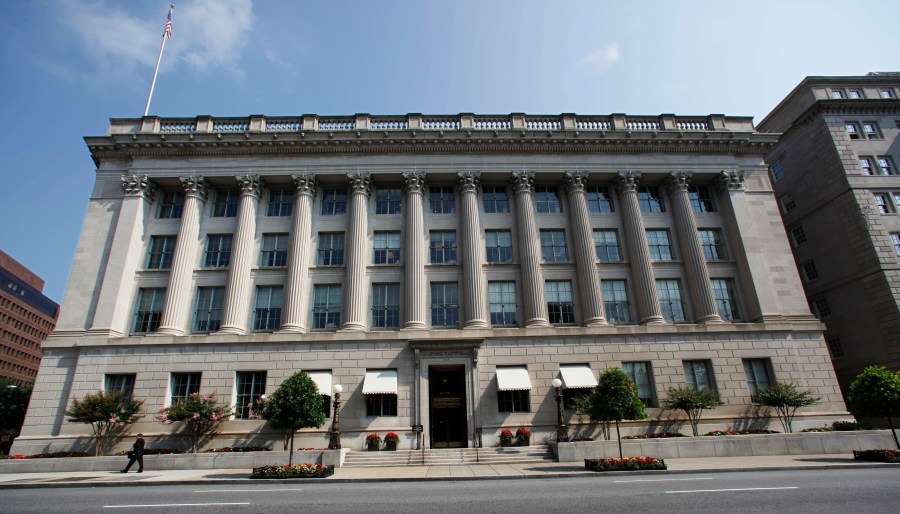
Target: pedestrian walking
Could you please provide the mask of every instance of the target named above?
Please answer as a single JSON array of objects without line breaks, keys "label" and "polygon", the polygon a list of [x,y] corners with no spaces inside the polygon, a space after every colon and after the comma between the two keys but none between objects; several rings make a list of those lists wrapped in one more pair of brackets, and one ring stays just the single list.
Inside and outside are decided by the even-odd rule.
[{"label": "pedestrian walking", "polygon": [[139,468],[137,472],[142,474],[143,470],[143,458],[145,443],[143,435],[139,433],[136,440],[128,454],[129,460],[128,464],[125,469],[119,471],[126,474],[133,464],[137,462]]}]

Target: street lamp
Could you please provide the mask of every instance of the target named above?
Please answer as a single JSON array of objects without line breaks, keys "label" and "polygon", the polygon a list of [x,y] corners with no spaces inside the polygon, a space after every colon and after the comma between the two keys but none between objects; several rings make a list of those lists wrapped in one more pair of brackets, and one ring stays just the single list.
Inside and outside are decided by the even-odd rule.
[{"label": "street lamp", "polygon": [[563,413],[563,396],[561,388],[562,382],[558,377],[552,380],[551,385],[556,389],[557,417],[557,442],[568,442],[569,438],[567,425],[565,423]]},{"label": "street lamp", "polygon": [[333,403],[333,418],[332,429],[330,433],[329,449],[341,449],[340,428],[340,417],[339,412],[341,403],[340,400],[340,394],[344,388],[339,384],[334,384],[333,387],[334,398]]}]

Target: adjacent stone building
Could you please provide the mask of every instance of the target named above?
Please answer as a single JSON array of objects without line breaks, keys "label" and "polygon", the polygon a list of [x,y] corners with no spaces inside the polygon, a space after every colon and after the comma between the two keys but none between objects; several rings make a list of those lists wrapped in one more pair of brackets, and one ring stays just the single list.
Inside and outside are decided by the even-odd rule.
[{"label": "adjacent stone building", "polygon": [[[636,432],[675,423],[657,408],[668,387],[682,385],[718,390],[725,405],[704,415],[705,428],[733,428],[765,425],[750,394],[776,380],[793,382],[823,398],[817,406],[803,410],[794,426],[811,426],[846,414],[818,320],[809,312],[762,158],[773,150],[779,135],[757,133],[750,118],[721,116],[428,115],[374,116],[362,114],[340,117],[113,119],[105,136],[85,138],[98,169],[58,328],[49,341],[25,427],[13,451],[24,453],[84,445],[89,428],[64,421],[63,410],[73,399],[99,389],[123,389],[145,401],[150,414],[192,392],[215,392],[236,405],[237,415],[222,426],[216,444],[271,444],[279,435],[268,432],[247,405],[297,371],[309,371],[328,403],[333,385],[342,385],[341,429],[345,448],[361,449],[367,433],[399,432],[401,449],[415,447],[414,424],[425,428],[421,444],[430,448],[494,445],[502,428],[530,427],[539,443],[555,435],[556,407],[552,379],[562,378],[567,412],[576,436],[592,430],[571,409],[571,399],[594,385],[601,370],[621,366],[638,385],[654,419],[627,427]],[[157,425],[150,416],[135,427],[162,446],[175,425]],[[325,447],[330,420],[322,430],[303,431],[300,447]]]},{"label": "adjacent stone building", "polygon": [[846,392],[853,378],[868,365],[879,364],[894,370],[900,369],[900,198],[900,172],[896,169],[900,153],[900,73],[872,73],[862,77],[807,77],[758,125],[761,132],[783,133],[777,146],[767,155],[771,178],[808,301],[814,313],[827,325],[826,338],[842,389]]}]

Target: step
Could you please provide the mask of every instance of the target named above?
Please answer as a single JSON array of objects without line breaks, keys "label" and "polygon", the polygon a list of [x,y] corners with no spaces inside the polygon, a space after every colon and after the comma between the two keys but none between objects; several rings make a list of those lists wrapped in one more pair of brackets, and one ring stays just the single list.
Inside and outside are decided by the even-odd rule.
[{"label": "step", "polygon": [[445,449],[405,450],[372,452],[364,451],[350,451],[345,455],[344,467],[378,467],[401,466],[442,465],[498,464],[541,462],[556,462],[555,457],[548,446],[530,446],[528,447],[504,447]]}]

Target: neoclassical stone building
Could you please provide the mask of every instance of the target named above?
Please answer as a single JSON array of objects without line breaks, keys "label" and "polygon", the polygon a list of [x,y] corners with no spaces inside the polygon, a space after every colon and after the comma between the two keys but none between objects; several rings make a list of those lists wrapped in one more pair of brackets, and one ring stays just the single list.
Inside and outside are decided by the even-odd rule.
[{"label": "neoclassical stone building", "polygon": [[[763,161],[779,135],[756,133],[750,118],[726,117],[528,115],[374,116],[362,114],[348,117],[113,119],[107,136],[85,138],[97,167],[96,180],[57,329],[48,341],[24,431],[13,450],[19,454],[82,445],[89,428],[64,421],[63,409],[75,398],[99,389],[124,389],[145,401],[150,414],[192,392],[214,392],[237,406],[235,417],[223,425],[216,444],[267,444],[279,438],[254,419],[247,404],[298,370],[309,371],[328,401],[334,383],[343,386],[341,417],[344,447],[360,449],[366,433],[396,431],[402,448],[415,447],[412,425],[424,426],[422,445],[432,448],[496,444],[500,429],[530,427],[540,442],[555,434],[556,406],[551,380],[562,378],[567,413],[577,435],[591,431],[570,408],[572,398],[594,385],[601,370],[621,366],[636,382],[653,419],[629,427],[638,432],[678,415],[657,409],[669,386],[687,385],[718,390],[725,405],[704,417],[709,429],[763,424],[750,394],[778,379],[814,390],[822,402],[802,412],[796,426],[816,425],[846,414],[819,324],[807,306]],[[170,438],[172,426],[154,424],[151,414],[135,428],[157,440]],[[304,431],[299,446],[325,447],[330,420],[322,430]]]}]

